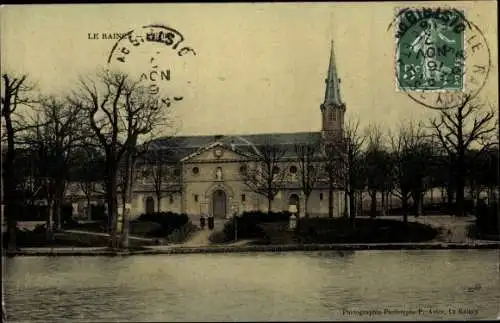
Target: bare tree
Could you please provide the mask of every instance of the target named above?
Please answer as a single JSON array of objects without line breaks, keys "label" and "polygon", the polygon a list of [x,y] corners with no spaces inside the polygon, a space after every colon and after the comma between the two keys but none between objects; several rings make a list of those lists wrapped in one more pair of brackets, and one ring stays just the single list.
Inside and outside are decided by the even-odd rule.
[{"label": "bare tree", "polygon": [[34,88],[33,84],[28,84],[27,75],[17,77],[3,73],[2,77],[1,112],[4,123],[5,131],[1,131],[5,134],[5,139],[7,143],[6,151],[2,164],[2,207],[6,205],[7,220],[9,240],[8,249],[12,251],[16,249],[16,236],[17,220],[15,216],[15,212],[10,211],[15,204],[19,202],[16,196],[16,188],[17,184],[14,175],[15,145],[15,139],[16,131],[23,130],[16,127],[16,122],[15,118],[18,107],[31,105],[34,101],[32,95]]},{"label": "bare tree", "polygon": [[328,188],[328,214],[331,219],[333,216],[333,212],[334,208],[333,203],[333,194],[335,186],[339,184],[338,183],[343,181],[343,174],[345,173],[344,166],[343,162],[345,153],[345,142],[338,141],[336,142],[328,142],[323,144],[322,154],[323,168],[323,175],[326,175],[326,177]]},{"label": "bare tree", "polygon": [[[385,147],[384,136],[379,126],[372,123],[367,130],[367,148],[365,156],[366,182],[369,195],[371,199],[370,208],[370,216],[375,217],[377,212],[377,192],[383,192],[390,191],[392,186],[391,179],[391,159]],[[385,205],[381,208],[385,210]]]},{"label": "bare tree", "polygon": [[157,212],[161,212],[161,199],[165,196],[170,197],[180,190],[179,183],[180,171],[178,163],[168,163],[160,162],[156,161],[152,166],[151,171],[154,189],[157,201]]},{"label": "bare tree", "polygon": [[[349,215],[351,219],[354,219],[356,215],[356,192],[362,191],[364,189],[365,183],[363,172],[363,166],[364,162],[362,158],[362,148],[367,138],[359,132],[359,119],[349,119],[346,124],[344,130],[344,141],[341,143],[332,145],[328,148],[333,151],[329,153],[339,158],[340,163],[337,174],[344,183],[344,188],[346,200],[344,214]],[[333,170],[337,164],[333,164],[332,166]]]},{"label": "bare tree", "polygon": [[428,136],[424,132],[424,126],[420,123],[409,122],[409,124],[401,126],[396,134],[391,134],[390,137],[392,151],[391,152],[393,171],[394,185],[392,193],[401,199],[403,211],[403,219],[406,224],[408,220],[408,202],[410,197],[413,198],[416,208],[416,214],[419,215],[421,211],[422,196],[426,189],[426,182],[430,174],[431,160],[433,156],[432,147],[428,141]]},{"label": "bare tree", "polygon": [[465,156],[467,151],[475,144],[481,144],[481,142],[487,142],[471,157],[472,162],[494,143],[488,142],[490,138],[497,129],[498,124],[494,124],[495,113],[492,107],[488,108],[477,99],[474,99],[469,95],[460,96],[461,100],[458,106],[447,109],[441,110],[438,117],[430,120],[431,127],[438,138],[442,146],[447,152],[450,157],[454,159],[453,165],[454,169],[453,174],[456,181],[456,204],[455,215],[460,216],[465,215],[464,204],[464,193],[467,168]]},{"label": "bare tree", "polygon": [[75,152],[75,156],[72,168],[72,174],[71,179],[76,181],[80,189],[84,194],[87,202],[87,218],[91,220],[92,210],[91,202],[94,197],[103,195],[106,193],[102,190],[103,184],[104,162],[102,156],[98,150],[93,148],[89,142],[86,147],[82,147]]},{"label": "bare tree", "polygon": [[81,144],[81,140],[85,137],[86,133],[82,133],[82,112],[76,107],[64,100],[58,99],[53,96],[49,96],[42,99],[40,103],[40,108],[37,112],[33,121],[31,130],[26,131],[24,137],[26,142],[36,150],[39,154],[41,164],[39,166],[44,168],[41,173],[45,182],[50,215],[54,214],[56,221],[57,229],[61,231],[63,223],[61,214],[67,182],[69,178],[69,174],[71,159],[75,148]]},{"label": "bare tree", "polygon": [[268,202],[268,213],[270,213],[272,209],[272,202],[274,198],[284,187],[284,182],[286,171],[286,167],[284,167],[286,148],[282,145],[274,144],[269,141],[258,147],[258,153],[255,153],[250,159],[250,161],[242,175],[244,183],[252,191],[267,198]]},{"label": "bare tree", "polygon": [[297,158],[299,169],[299,176],[300,186],[305,198],[305,216],[309,217],[308,206],[309,197],[316,186],[321,172],[321,163],[318,155],[320,152],[320,142],[314,142],[308,143],[295,143],[295,151]]},{"label": "bare tree", "polygon": [[[105,176],[108,213],[111,219],[112,247],[118,247],[117,232],[117,198],[118,170],[123,157],[125,160],[125,167],[127,171],[126,188],[122,193],[130,200],[132,189],[133,170],[134,166],[133,157],[137,152],[137,145],[143,136],[150,135],[156,126],[161,125],[168,116],[167,112],[171,102],[154,95],[150,95],[145,87],[134,81],[126,74],[115,72],[106,71],[98,76],[98,84],[93,80],[89,79],[80,81],[80,91],[74,94],[73,102],[85,110],[91,126],[105,154],[105,166],[106,172]],[[128,248],[128,214],[124,214],[122,242],[122,247]]]}]

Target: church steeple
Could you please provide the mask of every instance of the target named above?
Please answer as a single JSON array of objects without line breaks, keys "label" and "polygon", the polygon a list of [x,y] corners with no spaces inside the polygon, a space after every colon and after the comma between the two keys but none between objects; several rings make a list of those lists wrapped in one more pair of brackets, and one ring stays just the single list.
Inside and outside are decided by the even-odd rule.
[{"label": "church steeple", "polygon": [[340,80],[338,77],[337,72],[333,42],[333,39],[331,42],[331,47],[330,58],[327,77],[326,82],[326,87],[324,101],[325,104],[331,104],[339,106],[342,104],[340,94],[340,87],[339,89]]},{"label": "church steeple", "polygon": [[321,105],[322,119],[322,136],[325,143],[329,142],[342,140],[343,136],[344,116],[346,107],[345,106],[341,99],[340,92],[340,80],[337,69],[335,58],[334,48],[332,39],[331,44],[330,57],[327,75],[324,101]]}]

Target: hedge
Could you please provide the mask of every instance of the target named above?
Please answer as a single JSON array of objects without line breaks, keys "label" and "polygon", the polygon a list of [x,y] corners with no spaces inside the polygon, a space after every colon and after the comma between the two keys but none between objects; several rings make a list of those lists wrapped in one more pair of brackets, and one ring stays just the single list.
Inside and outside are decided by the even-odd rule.
[{"label": "hedge", "polygon": [[157,223],[161,225],[161,227],[154,230],[147,235],[158,237],[164,237],[169,235],[175,230],[179,229],[189,222],[189,217],[185,213],[180,214],[171,212],[154,212],[150,213],[145,213],[139,216],[137,220],[139,222],[152,222]]}]

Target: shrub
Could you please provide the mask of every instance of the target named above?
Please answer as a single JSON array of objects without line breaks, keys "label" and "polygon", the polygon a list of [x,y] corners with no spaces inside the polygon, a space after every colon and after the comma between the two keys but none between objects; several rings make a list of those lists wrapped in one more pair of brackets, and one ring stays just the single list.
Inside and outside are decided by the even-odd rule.
[{"label": "shrub", "polygon": [[499,231],[498,212],[498,204],[495,200],[495,202],[488,204],[483,203],[479,203],[476,208],[476,230],[480,233],[496,235],[500,233]]},{"label": "shrub", "polygon": [[439,232],[435,229],[424,224],[410,222],[405,225],[402,221],[385,219],[363,219],[359,218],[355,219],[354,224],[350,219],[338,218],[312,218],[300,220],[297,233],[301,242],[308,243],[339,243],[360,242],[364,243],[385,242],[409,242],[426,241],[434,239]]},{"label": "shrub", "polygon": [[130,221],[130,234],[132,235],[150,237],[157,237],[156,233],[162,233],[162,225],[158,223],[154,222],[138,221]]},{"label": "shrub", "polygon": [[241,219],[247,219],[258,223],[279,222],[289,221],[289,217],[291,216],[291,213],[287,211],[277,212],[268,212],[270,213],[259,211],[248,211],[250,212],[245,212],[241,215]]},{"label": "shrub", "polygon": [[181,243],[187,240],[191,235],[193,232],[197,231],[197,227],[190,222],[187,222],[179,228],[174,230],[171,234],[169,234],[167,238],[166,237],[167,242],[174,243]]},{"label": "shrub", "polygon": [[180,228],[189,222],[188,214],[181,214],[170,212],[154,212],[142,214],[137,221],[142,222],[153,222],[157,223],[161,225],[161,227],[149,233],[152,235],[158,237],[164,237],[169,235],[175,230]]},{"label": "shrub", "polygon": [[[226,223],[222,231],[225,235],[224,242],[235,240],[235,222],[237,222],[238,239],[266,238],[266,234],[259,224],[267,223],[288,222],[291,215],[291,213],[287,211],[277,212],[270,212],[270,213],[258,211],[252,211],[248,212],[244,212],[239,218],[234,218]],[[213,238],[217,240],[217,237]]]}]

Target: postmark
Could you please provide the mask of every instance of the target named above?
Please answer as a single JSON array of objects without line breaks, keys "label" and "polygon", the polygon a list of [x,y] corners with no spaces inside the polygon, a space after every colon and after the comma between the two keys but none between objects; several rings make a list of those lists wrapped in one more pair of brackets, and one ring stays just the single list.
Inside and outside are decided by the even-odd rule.
[{"label": "postmark", "polygon": [[147,87],[150,95],[160,95],[168,106],[172,103],[183,99],[182,91],[191,83],[190,74],[186,70],[190,60],[197,55],[196,51],[188,45],[182,33],[171,27],[159,24],[150,24],[137,29],[126,32],[114,44],[107,59],[108,67],[117,68],[136,75]]},{"label": "postmark", "polygon": [[395,71],[397,91],[406,93],[414,101],[429,108],[438,109],[446,109],[455,107],[462,103],[466,95],[470,99],[476,96],[482,89],[486,83],[491,67],[491,56],[489,47],[484,35],[477,25],[467,20],[464,12],[454,8],[404,8],[397,11],[395,19],[391,24],[395,30]]}]

